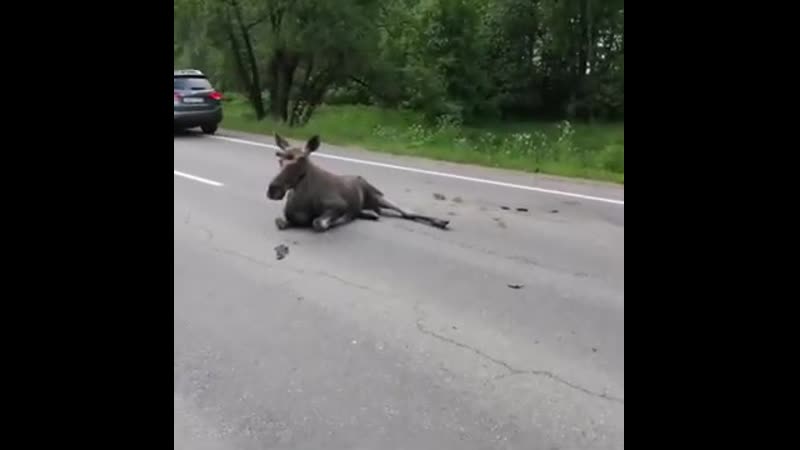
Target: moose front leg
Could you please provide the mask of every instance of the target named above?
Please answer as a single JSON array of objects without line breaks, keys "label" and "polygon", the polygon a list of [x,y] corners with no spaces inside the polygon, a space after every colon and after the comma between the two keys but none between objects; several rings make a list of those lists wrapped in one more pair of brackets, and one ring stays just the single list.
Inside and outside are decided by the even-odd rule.
[{"label": "moose front leg", "polygon": [[291,227],[292,226],[290,222],[283,217],[277,217],[275,220],[275,224],[278,230],[285,230]]},{"label": "moose front leg", "polygon": [[276,227],[280,230],[285,230],[289,228],[293,228],[304,227],[310,225],[310,214],[300,209],[296,209],[287,207],[283,217],[277,217],[275,220]]}]

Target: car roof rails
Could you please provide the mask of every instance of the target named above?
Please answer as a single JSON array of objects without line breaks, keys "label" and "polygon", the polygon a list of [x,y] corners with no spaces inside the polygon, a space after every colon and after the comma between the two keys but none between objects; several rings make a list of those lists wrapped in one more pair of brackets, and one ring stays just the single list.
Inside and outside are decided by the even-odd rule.
[{"label": "car roof rails", "polygon": [[174,76],[205,76],[201,71],[194,69],[184,69],[180,70],[174,70]]}]

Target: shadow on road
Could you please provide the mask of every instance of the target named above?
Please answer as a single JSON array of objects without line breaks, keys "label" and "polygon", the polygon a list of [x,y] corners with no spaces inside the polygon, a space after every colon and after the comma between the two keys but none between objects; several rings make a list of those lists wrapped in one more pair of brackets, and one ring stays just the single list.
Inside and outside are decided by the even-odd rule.
[{"label": "shadow on road", "polygon": [[201,138],[205,135],[201,131],[197,130],[189,129],[178,129],[174,128],[174,139],[194,139]]}]

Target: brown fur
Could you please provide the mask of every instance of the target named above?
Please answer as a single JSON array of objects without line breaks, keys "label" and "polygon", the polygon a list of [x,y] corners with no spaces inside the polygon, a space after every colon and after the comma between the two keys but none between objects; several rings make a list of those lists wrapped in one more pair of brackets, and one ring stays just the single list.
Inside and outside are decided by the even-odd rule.
[{"label": "brown fur", "polygon": [[270,183],[267,192],[267,197],[272,200],[281,200],[288,194],[283,216],[275,220],[278,229],[312,226],[315,231],[324,231],[330,228],[344,224],[358,218],[372,220],[376,220],[387,211],[395,211],[401,218],[423,222],[441,229],[447,228],[449,221],[407,212],[386,198],[383,193],[359,176],[342,176],[333,174],[315,165],[310,159],[310,154],[317,150],[320,144],[319,136],[312,137],[303,148],[292,147],[286,140],[276,134],[275,141],[280,150],[276,152],[281,170]]}]

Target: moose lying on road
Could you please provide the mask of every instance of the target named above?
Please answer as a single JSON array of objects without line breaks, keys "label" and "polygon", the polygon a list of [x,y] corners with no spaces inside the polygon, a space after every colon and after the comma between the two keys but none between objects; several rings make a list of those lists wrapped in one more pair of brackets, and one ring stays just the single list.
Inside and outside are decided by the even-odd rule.
[{"label": "moose lying on road", "polygon": [[276,227],[281,230],[293,227],[305,227],[312,226],[315,231],[321,232],[349,222],[357,218],[372,220],[378,220],[384,209],[396,212],[402,218],[426,223],[437,228],[446,229],[450,221],[439,219],[405,211],[384,197],[382,193],[360,176],[341,176],[328,172],[314,164],[310,159],[310,154],[319,148],[320,140],[317,135],[309,139],[304,149],[293,147],[284,139],[276,133],[275,138],[279,150],[275,153],[279,159],[280,171],[270,183],[267,192],[268,200],[282,200],[289,192],[284,211],[284,217],[275,218]]}]

